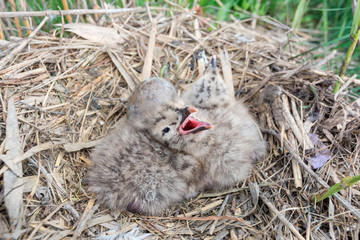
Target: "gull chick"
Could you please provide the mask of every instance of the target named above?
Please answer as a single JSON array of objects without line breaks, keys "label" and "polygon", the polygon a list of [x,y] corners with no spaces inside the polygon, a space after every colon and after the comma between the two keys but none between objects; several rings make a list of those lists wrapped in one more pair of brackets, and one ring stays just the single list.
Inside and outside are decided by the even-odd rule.
[{"label": "gull chick", "polygon": [[[204,75],[197,80],[183,93],[182,98],[186,104],[190,104],[199,109],[197,116],[209,122],[213,125],[212,131],[214,140],[214,144],[204,159],[206,176],[203,184],[205,189],[220,189],[234,185],[240,181],[244,180],[250,173],[254,162],[264,156],[266,150],[265,143],[262,139],[256,124],[243,103],[236,101],[233,95],[233,85],[231,79],[231,84],[224,82],[217,69],[216,64],[216,57],[213,56]],[[222,55],[223,59],[227,58]]]},{"label": "gull chick", "polygon": [[[203,154],[210,148],[211,136],[206,130],[212,126],[208,123],[200,121],[191,115],[197,109],[185,105],[177,95],[175,89],[168,81],[158,78],[153,78],[144,81],[137,87],[129,100],[126,117],[121,127],[110,133],[92,153],[92,165],[89,170],[88,176],[89,190],[94,193],[98,201],[105,206],[113,210],[125,210],[148,215],[158,215],[165,211],[170,205],[195,195],[198,186],[203,177],[204,164],[193,157]],[[202,143],[202,146],[193,147],[199,139]]]}]

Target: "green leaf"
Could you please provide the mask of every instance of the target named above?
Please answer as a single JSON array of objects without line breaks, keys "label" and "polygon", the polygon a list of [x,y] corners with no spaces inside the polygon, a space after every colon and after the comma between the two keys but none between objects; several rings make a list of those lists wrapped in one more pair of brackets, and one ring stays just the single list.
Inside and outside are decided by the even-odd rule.
[{"label": "green leaf", "polygon": [[297,7],[294,18],[292,24],[292,28],[294,29],[300,27],[300,24],[303,16],[306,10],[306,8],[308,1],[306,0],[301,0]]},{"label": "green leaf", "polygon": [[360,4],[357,4],[355,11],[353,20],[352,25],[351,32],[351,36],[354,36],[356,33],[358,29],[360,18]]},{"label": "green leaf", "polygon": [[218,11],[217,18],[218,21],[223,21],[227,19],[229,15],[229,11],[232,7],[233,5],[233,1],[229,1],[225,3],[222,8]]},{"label": "green leaf", "polygon": [[360,180],[360,174],[352,177],[349,176],[344,178],[341,182],[336,184],[332,186],[328,189],[323,191],[319,194],[314,195],[312,200],[313,200],[314,203],[319,202],[336,193],[339,191],[348,187],[350,187]]}]

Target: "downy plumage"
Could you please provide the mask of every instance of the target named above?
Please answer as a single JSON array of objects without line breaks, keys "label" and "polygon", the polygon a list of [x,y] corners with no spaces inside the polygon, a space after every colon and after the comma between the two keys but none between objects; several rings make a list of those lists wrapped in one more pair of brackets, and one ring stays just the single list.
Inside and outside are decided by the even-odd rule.
[{"label": "downy plumage", "polygon": [[[213,125],[212,131],[214,140],[214,144],[204,159],[205,165],[206,178],[203,183],[206,189],[219,189],[231,186],[246,178],[250,173],[254,162],[264,156],[266,150],[265,143],[262,139],[255,122],[249,113],[245,105],[234,98],[232,79],[230,79],[231,83],[223,81],[216,66],[216,57],[213,55],[204,75],[194,82],[186,89],[182,95],[184,102],[199,109],[197,116]],[[222,59],[226,59],[225,65],[230,63],[226,52],[226,57],[221,51]]]},{"label": "downy plumage", "polygon": [[[159,215],[171,205],[194,195],[203,177],[204,164],[197,160],[197,156],[201,155],[207,151],[211,142],[211,134],[204,130],[211,128],[210,124],[194,119],[191,114],[197,110],[187,106],[178,98],[175,90],[168,81],[158,78],[152,78],[141,83],[134,92],[129,101],[128,110],[125,120],[121,126],[106,137],[99,146],[94,149],[92,156],[92,165],[89,170],[88,176],[89,190],[94,193],[98,201],[108,208],[115,210],[128,210],[142,214]],[[202,141],[199,146],[196,141]]]}]

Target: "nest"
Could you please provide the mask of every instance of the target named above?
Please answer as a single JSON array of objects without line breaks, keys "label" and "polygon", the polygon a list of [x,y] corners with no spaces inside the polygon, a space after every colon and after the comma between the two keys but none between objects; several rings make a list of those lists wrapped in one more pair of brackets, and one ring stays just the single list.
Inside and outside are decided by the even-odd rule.
[{"label": "nest", "polygon": [[[218,22],[206,19],[192,11],[175,6],[174,9],[155,8],[141,9],[105,16],[94,16],[101,27],[78,24],[61,25],[50,34],[35,31],[32,38],[2,42],[4,49],[0,72],[1,129],[0,134],[1,177],[2,185],[7,184],[12,190],[3,190],[1,195],[0,230],[4,238],[39,239],[93,238],[108,239],[162,239],[166,238],[183,239],[290,239],[294,237],[320,239],[356,239],[359,233],[360,190],[357,184],[317,204],[311,203],[311,197],[344,178],[359,173],[360,130],[360,103],[347,94],[348,85],[359,81],[352,77],[336,96],[330,90],[337,78],[333,73],[319,70],[324,61],[315,62],[307,55],[293,58],[306,50],[301,43],[308,36],[299,33],[290,41],[288,37],[289,28],[270,18],[253,18],[242,21]],[[200,53],[211,54],[225,48],[231,58],[233,81],[237,97],[242,99],[257,119],[268,146],[268,155],[255,166],[250,177],[239,185],[221,192],[205,192],[193,199],[173,206],[160,217],[143,216],[125,212],[110,212],[97,204],[87,190],[85,178],[92,147],[117,124],[126,111],[125,104],[132,90],[142,80],[151,76],[160,76],[170,80],[180,90],[200,76],[205,67],[196,60]],[[75,33],[66,35],[65,28]]]}]

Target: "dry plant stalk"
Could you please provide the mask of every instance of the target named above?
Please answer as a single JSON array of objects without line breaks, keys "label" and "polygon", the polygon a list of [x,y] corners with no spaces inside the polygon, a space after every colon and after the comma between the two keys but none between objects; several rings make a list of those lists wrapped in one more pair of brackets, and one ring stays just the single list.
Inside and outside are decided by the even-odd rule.
[{"label": "dry plant stalk", "polygon": [[[302,180],[302,176],[300,167],[298,163],[290,156],[291,160],[292,167],[294,178],[295,186],[297,189],[301,189],[303,187]],[[296,148],[298,148],[296,143],[294,135],[290,132],[289,131],[288,136],[290,144]]]},{"label": "dry plant stalk", "polygon": [[302,236],[297,230],[294,225],[289,222],[275,207],[265,196],[263,193],[260,193],[260,197],[262,200],[269,208],[280,220],[281,221],[287,226],[290,230],[298,239],[305,240]]},{"label": "dry plant stalk", "polygon": [[[22,37],[22,35],[20,27],[20,23],[19,18],[15,17],[17,18],[14,19],[16,28],[18,33],[18,37]],[[10,1],[12,12],[17,12],[16,7],[16,5],[14,0],[10,0]]]},{"label": "dry plant stalk", "polygon": [[150,78],[151,74],[152,65],[154,52],[155,48],[155,42],[157,30],[157,21],[155,20],[153,20],[149,39],[147,49],[146,55],[140,79],[142,81],[148,78]]},{"label": "dry plant stalk", "polygon": [[[64,10],[69,10],[69,9],[68,5],[67,0],[61,0],[63,7]],[[71,16],[70,15],[66,15],[66,19],[68,23],[72,22]]]},{"label": "dry plant stalk", "polygon": [[30,35],[26,40],[22,40],[24,41],[18,46],[14,49],[0,61],[0,70],[3,70],[8,62],[11,61],[14,56],[19,53],[29,44],[32,39],[36,34],[42,27],[49,18],[47,17],[45,17],[39,25]]},{"label": "dry plant stalk", "polygon": [[2,12],[2,17],[4,18],[8,18],[29,17],[36,17],[58,15],[75,15],[96,14],[110,14],[129,13],[134,12],[143,11],[141,8],[137,7],[138,8],[134,8],[112,9],[98,9],[100,10],[92,9],[76,9],[60,11],[56,10],[40,11],[36,11],[16,12],[17,11],[9,12]]},{"label": "dry plant stalk", "polygon": [[[28,18],[24,18],[23,20],[26,28],[27,28],[27,32],[29,36],[32,33],[31,28],[29,21],[29,19]],[[26,11],[26,8],[24,0],[21,0],[19,1],[20,5],[20,9],[23,9],[21,10]]]}]

